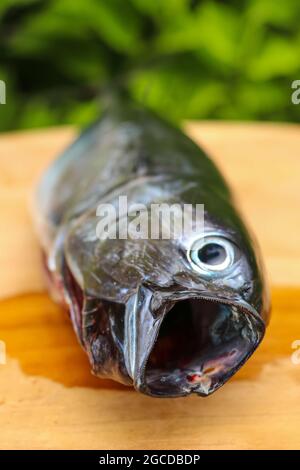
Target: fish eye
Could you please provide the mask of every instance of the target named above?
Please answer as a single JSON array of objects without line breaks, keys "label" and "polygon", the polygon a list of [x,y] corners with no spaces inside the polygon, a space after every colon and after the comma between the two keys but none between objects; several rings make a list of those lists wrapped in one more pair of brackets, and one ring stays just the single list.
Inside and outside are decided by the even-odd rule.
[{"label": "fish eye", "polygon": [[194,269],[201,272],[205,271],[218,272],[223,271],[232,266],[235,261],[236,253],[235,244],[223,236],[210,235],[194,241],[188,252],[188,259]]}]

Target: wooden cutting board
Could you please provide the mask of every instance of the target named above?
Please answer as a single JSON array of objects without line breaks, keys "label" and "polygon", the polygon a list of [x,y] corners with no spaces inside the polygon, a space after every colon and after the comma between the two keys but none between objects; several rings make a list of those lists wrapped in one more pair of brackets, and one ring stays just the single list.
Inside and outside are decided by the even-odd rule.
[{"label": "wooden cutting board", "polygon": [[32,226],[30,211],[34,183],[44,168],[77,134],[73,128],[65,128],[0,135],[0,342],[0,363],[4,358],[2,345],[6,345],[6,364],[0,365],[0,449],[20,448],[167,449],[300,448],[300,355],[292,347],[293,342],[300,339],[300,225],[298,221],[300,202],[300,125],[209,123],[187,123],[187,132],[207,149],[230,182],[249,225],[254,229],[261,245],[268,270],[273,296],[273,312],[271,324],[261,347],[232,380],[215,394],[205,399],[195,397],[159,400],[140,395],[130,389],[106,380],[96,379],[90,375],[87,359],[77,343],[67,316],[50,300],[45,292],[38,245]]}]

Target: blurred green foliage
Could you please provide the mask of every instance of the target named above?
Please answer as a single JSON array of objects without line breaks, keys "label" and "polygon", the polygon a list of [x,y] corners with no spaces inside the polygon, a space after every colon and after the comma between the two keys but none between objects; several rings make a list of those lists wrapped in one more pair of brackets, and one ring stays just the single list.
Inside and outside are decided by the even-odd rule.
[{"label": "blurred green foliage", "polygon": [[271,0],[85,0],[0,0],[0,78],[7,82],[7,104],[0,107],[0,130],[5,130],[72,123],[85,125],[99,114],[105,95],[121,86],[128,90],[131,96],[175,123],[188,118],[267,120],[299,121],[300,107],[291,104],[291,81],[300,78],[300,0],[275,1]]}]

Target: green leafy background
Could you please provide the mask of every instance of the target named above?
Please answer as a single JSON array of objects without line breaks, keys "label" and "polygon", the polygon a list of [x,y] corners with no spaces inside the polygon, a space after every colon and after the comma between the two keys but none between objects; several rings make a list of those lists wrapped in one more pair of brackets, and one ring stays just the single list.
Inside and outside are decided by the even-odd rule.
[{"label": "green leafy background", "polygon": [[71,123],[85,125],[97,116],[102,109],[104,97],[121,86],[127,89],[131,96],[175,123],[188,118],[290,121],[299,121],[300,107],[291,104],[291,82],[300,78],[300,0],[232,0],[228,1],[194,0],[0,0],[0,78],[7,83],[7,104],[0,107],[0,131]]}]

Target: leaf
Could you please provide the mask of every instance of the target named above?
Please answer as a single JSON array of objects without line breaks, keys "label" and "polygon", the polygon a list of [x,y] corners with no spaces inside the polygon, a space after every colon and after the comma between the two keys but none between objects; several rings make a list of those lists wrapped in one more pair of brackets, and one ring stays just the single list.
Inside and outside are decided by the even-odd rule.
[{"label": "leaf", "polygon": [[237,101],[241,109],[245,109],[247,112],[251,112],[252,116],[262,117],[274,113],[284,107],[289,101],[291,92],[289,87],[285,87],[275,83],[264,82],[259,84],[253,83],[245,83],[240,85],[237,91]]},{"label": "leaf", "polygon": [[24,6],[28,6],[36,3],[40,3],[42,1],[40,0],[1,0],[0,7],[0,18],[12,7]]},{"label": "leaf", "polygon": [[78,125],[84,127],[88,125],[97,119],[100,115],[100,107],[99,103],[95,100],[91,100],[86,102],[69,104],[68,108],[64,122]]},{"label": "leaf", "polygon": [[298,0],[285,0],[284,3],[271,0],[252,0],[249,4],[247,11],[247,20],[255,22],[256,24],[265,25],[270,25],[283,27],[285,29],[291,29],[292,25],[298,26],[300,18],[300,5]]},{"label": "leaf", "polygon": [[165,24],[163,23],[169,22],[182,15],[185,15],[189,10],[189,0],[131,0],[131,3],[141,12],[148,15],[153,18],[159,23]]},{"label": "leaf", "polygon": [[221,82],[210,77],[204,77],[202,73],[203,70],[201,65],[196,59],[191,63],[186,62],[191,59],[186,58],[184,63],[183,58],[179,65],[175,61],[167,66],[165,65],[154,70],[147,70],[137,73],[131,83],[131,92],[136,99],[145,105],[153,109],[163,116],[174,122],[177,122],[187,118],[198,118],[205,117],[214,111],[222,102],[226,101],[225,85]]},{"label": "leaf", "polygon": [[24,52],[38,52],[51,46],[48,41],[60,38],[75,38],[85,40],[91,33],[100,38],[117,51],[125,51],[131,55],[137,52],[140,48],[139,31],[140,25],[137,17],[134,12],[127,3],[120,0],[53,0],[49,7],[35,14],[21,26],[14,38],[13,47]]},{"label": "leaf", "polygon": [[173,52],[194,51],[198,54],[208,53],[214,60],[223,63],[232,64],[236,56],[236,43],[237,45],[240,29],[239,20],[237,14],[232,8],[220,4],[217,6],[214,2],[206,1],[196,11],[196,13],[190,13],[182,17],[175,18],[168,29],[167,27],[157,39],[157,48],[164,51]]},{"label": "leaf", "polygon": [[58,123],[59,119],[57,111],[52,107],[50,107],[48,102],[40,98],[37,98],[26,101],[24,101],[22,107],[22,113],[21,117],[19,121],[19,128],[24,129],[36,127],[46,127],[54,125]]},{"label": "leaf", "polygon": [[277,36],[273,36],[268,39],[257,56],[250,60],[247,67],[248,76],[253,80],[266,80],[282,76],[291,76],[299,71],[299,61],[300,49],[299,44],[290,42],[289,40]]}]

